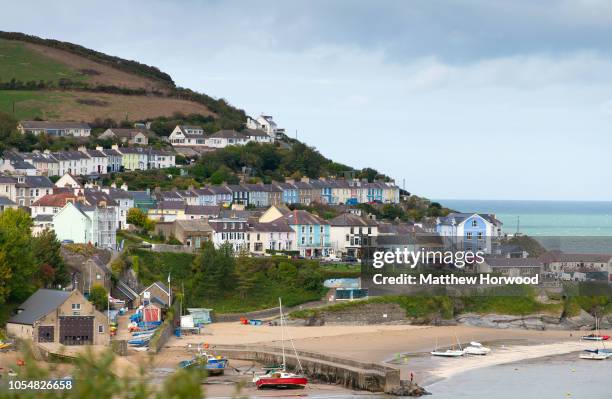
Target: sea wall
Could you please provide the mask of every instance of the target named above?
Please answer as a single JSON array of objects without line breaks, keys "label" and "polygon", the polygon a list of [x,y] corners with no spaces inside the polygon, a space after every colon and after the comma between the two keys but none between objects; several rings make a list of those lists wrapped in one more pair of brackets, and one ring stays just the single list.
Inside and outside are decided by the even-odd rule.
[{"label": "sea wall", "polygon": [[[534,330],[590,330],[595,328],[595,320],[593,316],[582,310],[579,315],[567,318],[543,313],[527,315],[485,314],[467,313],[461,314],[452,319],[444,319],[438,316],[425,319],[408,318],[406,312],[399,305],[391,303],[368,303],[363,305],[328,311],[320,309],[311,317],[304,319],[290,319],[288,324],[299,325],[370,325],[374,324],[457,325],[467,325],[471,326],[504,329],[508,328]],[[600,328],[605,329],[612,328],[612,314],[600,318]]]},{"label": "sea wall", "polygon": [[[391,392],[400,386],[400,370],[377,363],[367,363],[314,352],[298,351],[299,363],[307,376],[316,381],[342,385],[347,388],[375,392]],[[215,345],[211,349],[215,354],[219,354],[231,359],[250,360],[266,365],[282,363],[282,353],[280,348],[261,346],[238,345],[234,346],[222,345]],[[289,369],[298,369],[298,359],[292,351],[286,351],[286,364]]]}]

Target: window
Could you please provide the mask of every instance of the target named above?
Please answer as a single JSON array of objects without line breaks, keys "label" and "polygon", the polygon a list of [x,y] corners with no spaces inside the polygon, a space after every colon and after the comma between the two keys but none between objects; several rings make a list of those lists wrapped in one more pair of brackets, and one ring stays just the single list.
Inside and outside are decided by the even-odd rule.
[{"label": "window", "polygon": [[71,306],[73,311],[74,310],[80,310],[81,308],[81,304],[79,303],[74,303]]},{"label": "window", "polygon": [[349,242],[350,239],[348,234],[347,233],[346,237],[345,237],[347,242]]},{"label": "window", "polygon": [[313,225],[309,226],[309,232],[312,234],[314,230],[313,226],[311,226]]},{"label": "window", "polygon": [[301,237],[301,244],[304,245],[305,243],[305,237]]},{"label": "window", "polygon": [[477,227],[478,225],[478,223],[476,219],[473,219],[471,223],[472,227]]},{"label": "window", "polygon": [[466,237],[468,240],[472,239],[472,234],[471,232],[467,232],[466,235]]},{"label": "window", "polygon": [[100,324],[99,326],[98,324],[98,333],[104,333],[104,325]]},{"label": "window", "polygon": [[478,232],[477,234],[477,238],[478,240],[482,240],[483,238],[483,234],[482,232]]}]

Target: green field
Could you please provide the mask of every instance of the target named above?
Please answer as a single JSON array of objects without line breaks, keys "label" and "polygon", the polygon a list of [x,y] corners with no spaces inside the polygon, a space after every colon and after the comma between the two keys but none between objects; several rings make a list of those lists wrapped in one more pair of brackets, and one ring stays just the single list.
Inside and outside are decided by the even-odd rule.
[{"label": "green field", "polygon": [[51,59],[33,50],[28,49],[23,43],[0,39],[0,82],[7,82],[13,79],[25,82],[30,81],[40,81],[57,83],[59,79],[66,78],[73,80],[85,80],[85,76],[65,65]]},{"label": "green field", "polygon": [[32,119],[36,117],[40,117],[46,119],[59,117],[52,112],[48,111],[50,106],[54,104],[61,104],[66,96],[65,94],[60,92],[38,91],[22,91],[0,90],[0,111],[13,115],[17,120]]}]

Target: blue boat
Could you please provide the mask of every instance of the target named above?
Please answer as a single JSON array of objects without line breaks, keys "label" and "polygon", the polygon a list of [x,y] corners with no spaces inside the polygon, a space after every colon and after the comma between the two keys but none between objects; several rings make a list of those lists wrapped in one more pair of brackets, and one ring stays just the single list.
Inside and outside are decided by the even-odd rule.
[{"label": "blue boat", "polygon": [[190,368],[194,367],[206,370],[209,375],[218,375],[223,374],[229,363],[228,359],[221,356],[215,356],[202,351],[196,355],[193,359],[182,361],[179,363],[179,367],[184,368]]}]

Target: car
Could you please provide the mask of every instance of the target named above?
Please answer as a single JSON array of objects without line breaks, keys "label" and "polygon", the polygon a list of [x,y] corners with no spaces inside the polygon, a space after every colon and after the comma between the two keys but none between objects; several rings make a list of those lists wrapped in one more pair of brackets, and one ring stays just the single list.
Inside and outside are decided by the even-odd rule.
[{"label": "car", "polygon": [[330,262],[340,262],[341,260],[341,258],[334,254],[329,254],[323,258],[323,261]]},{"label": "car", "polygon": [[66,240],[62,240],[61,243],[62,244],[74,244],[74,241],[69,239],[64,239]]}]

